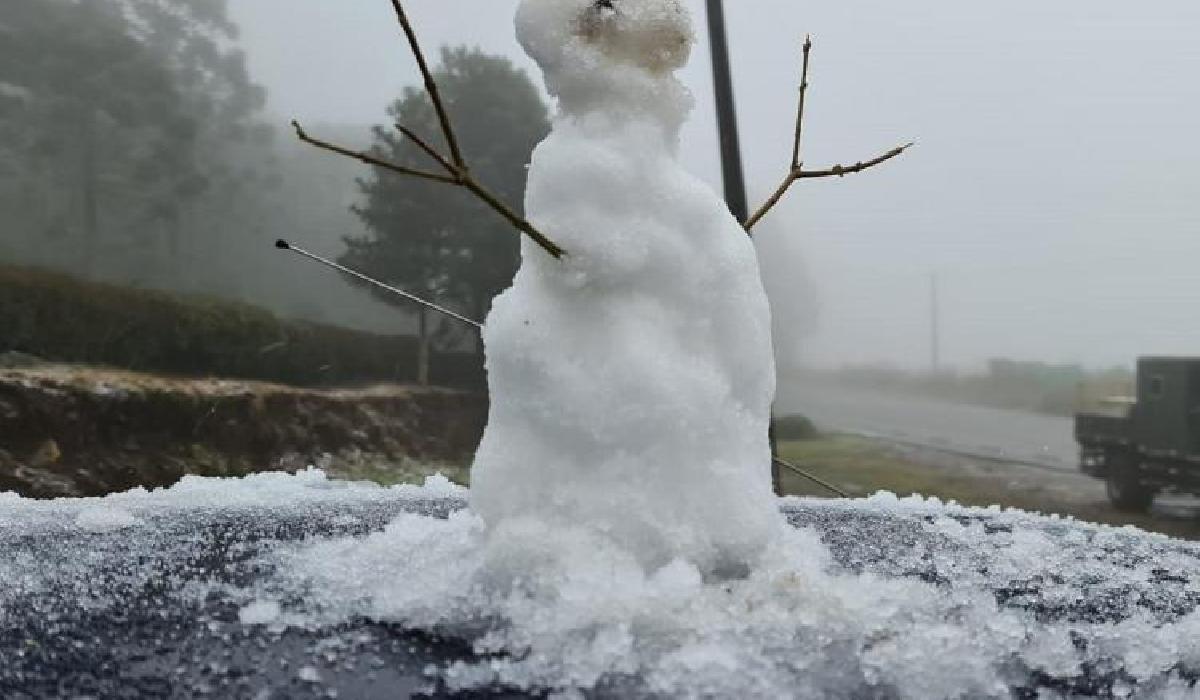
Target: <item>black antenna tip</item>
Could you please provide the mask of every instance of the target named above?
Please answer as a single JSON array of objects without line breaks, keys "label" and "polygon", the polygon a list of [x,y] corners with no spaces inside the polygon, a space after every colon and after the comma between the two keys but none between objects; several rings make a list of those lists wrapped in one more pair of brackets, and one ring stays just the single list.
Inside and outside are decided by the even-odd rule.
[{"label": "black antenna tip", "polygon": [[291,250],[291,245],[287,241],[282,239],[278,239],[275,244],[275,247],[281,250]]}]

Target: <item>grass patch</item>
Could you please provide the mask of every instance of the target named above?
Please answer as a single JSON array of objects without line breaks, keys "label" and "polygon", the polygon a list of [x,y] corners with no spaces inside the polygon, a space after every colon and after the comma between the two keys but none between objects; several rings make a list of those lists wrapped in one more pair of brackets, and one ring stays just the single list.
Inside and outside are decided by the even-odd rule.
[{"label": "grass patch", "polygon": [[[819,438],[780,443],[780,454],[784,459],[804,468],[854,496],[869,496],[879,491],[891,491],[899,496],[910,496],[917,493],[967,505],[986,505],[999,504],[1017,508],[1032,508],[1034,504],[1044,503],[1044,497],[1035,493],[1036,489],[1014,489],[1012,481],[993,474],[981,474],[971,469],[951,469],[912,459],[869,439],[847,435],[827,435]],[[784,471],[784,491],[791,496],[829,496],[829,492],[796,474]]]},{"label": "grass patch", "polygon": [[[859,437],[844,435],[825,435],[815,440],[781,442],[781,456],[857,497],[887,490],[903,497],[914,494],[956,502],[966,506],[998,505],[1034,512],[1068,515],[1082,520],[1117,526],[1129,525],[1186,539],[1200,539],[1200,514],[1195,505],[1157,504],[1151,514],[1130,514],[1117,511],[1107,502],[1101,482],[1077,473],[1040,470],[1024,466],[950,456],[931,451],[917,451]],[[829,497],[831,493],[786,469],[783,474],[783,489],[787,495]]]},{"label": "grass patch", "polygon": [[385,486],[391,486],[403,484],[423,485],[427,478],[439,473],[458,485],[469,486],[470,480],[470,467],[466,464],[436,463],[419,462],[411,460],[391,461],[363,459],[354,461],[336,460],[327,466],[326,470],[330,477],[350,481],[369,481]]}]

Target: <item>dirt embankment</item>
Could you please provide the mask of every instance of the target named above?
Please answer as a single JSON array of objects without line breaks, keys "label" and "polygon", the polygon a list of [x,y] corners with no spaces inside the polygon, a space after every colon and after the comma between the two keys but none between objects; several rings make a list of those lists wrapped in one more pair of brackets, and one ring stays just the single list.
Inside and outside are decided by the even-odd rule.
[{"label": "dirt embankment", "polygon": [[152,487],[171,485],[184,475],[232,476],[273,469],[293,470],[316,464],[349,475],[382,475],[414,465],[463,465],[473,454],[486,420],[486,397],[448,390],[387,386],[358,390],[306,390],[259,382],[176,379],[107,370],[55,366],[0,371],[0,489],[34,497],[99,495],[141,486]]}]

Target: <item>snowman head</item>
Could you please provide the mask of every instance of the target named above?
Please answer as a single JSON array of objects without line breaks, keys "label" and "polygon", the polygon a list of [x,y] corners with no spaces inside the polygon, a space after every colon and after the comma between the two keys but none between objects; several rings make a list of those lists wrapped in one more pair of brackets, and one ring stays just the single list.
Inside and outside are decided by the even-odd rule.
[{"label": "snowman head", "polygon": [[522,0],[516,17],[517,36],[525,50],[543,68],[550,91],[565,99],[571,82],[597,77],[599,73],[624,75],[635,80],[631,73],[641,74],[641,79],[670,79],[673,72],[685,65],[690,55],[694,37],[690,14],[681,0]]}]

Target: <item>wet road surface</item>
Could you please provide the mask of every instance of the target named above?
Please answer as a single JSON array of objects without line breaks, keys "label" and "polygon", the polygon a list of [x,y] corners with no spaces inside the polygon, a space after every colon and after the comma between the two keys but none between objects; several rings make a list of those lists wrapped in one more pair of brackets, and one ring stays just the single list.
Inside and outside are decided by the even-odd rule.
[{"label": "wet road surface", "polygon": [[800,413],[809,417],[822,429],[860,434],[1004,461],[1017,462],[1063,470],[1076,470],[1078,461],[1076,444],[1073,435],[1073,422],[1070,418],[945,402],[922,398],[882,394],[856,389],[817,384],[805,384],[781,391],[777,410],[779,414]]}]

